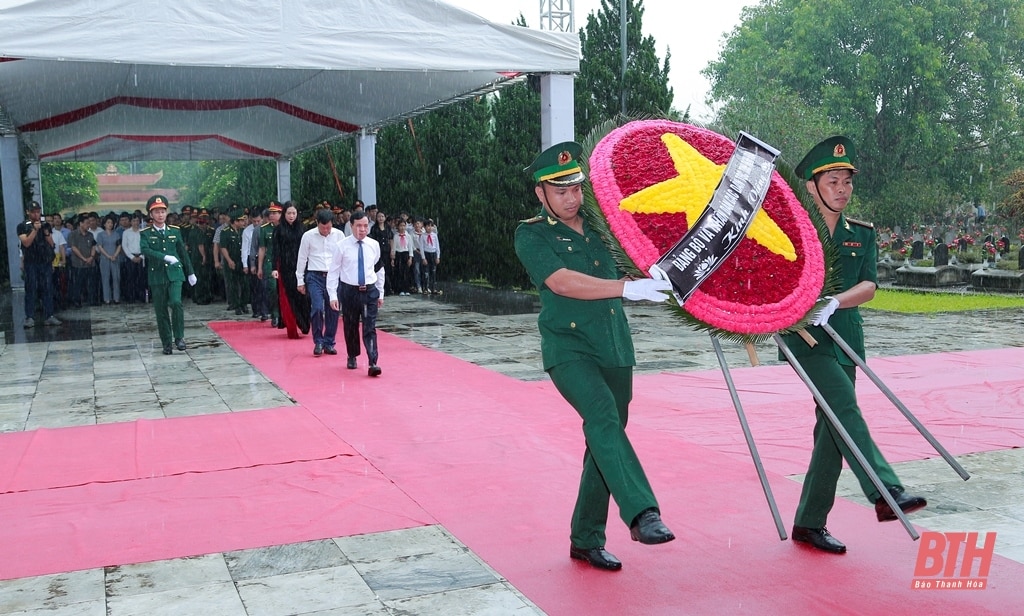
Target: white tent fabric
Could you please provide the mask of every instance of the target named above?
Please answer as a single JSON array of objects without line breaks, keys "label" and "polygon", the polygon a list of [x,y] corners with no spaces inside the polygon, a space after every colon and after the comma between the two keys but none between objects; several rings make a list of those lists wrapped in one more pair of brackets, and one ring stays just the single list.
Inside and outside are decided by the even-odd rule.
[{"label": "white tent fabric", "polygon": [[549,32],[492,23],[472,13],[436,0],[219,0],[215,2],[151,0],[0,0],[0,132],[16,131],[30,158],[41,160],[197,160],[253,158],[285,158],[348,133],[374,129],[458,100],[494,89],[525,73],[576,73],[579,68],[579,42],[576,34]]}]

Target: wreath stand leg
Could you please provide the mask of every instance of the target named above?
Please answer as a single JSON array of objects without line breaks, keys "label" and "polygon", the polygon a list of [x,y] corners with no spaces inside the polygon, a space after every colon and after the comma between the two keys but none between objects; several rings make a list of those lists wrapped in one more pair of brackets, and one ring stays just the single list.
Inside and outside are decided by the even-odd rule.
[{"label": "wreath stand leg", "polygon": [[969,479],[970,475],[958,462],[937,440],[898,398],[867,365],[864,361],[829,324],[825,322],[822,326],[824,330],[837,344],[843,351],[873,382],[888,398],[955,471],[965,481]]},{"label": "wreath stand leg", "polygon": [[840,436],[882,497],[898,518],[912,539],[916,541],[921,537],[911,524],[902,510],[896,503],[886,487],[881,481],[877,474],[868,463],[863,454],[854,442],[848,432],[838,419],[817,388],[800,365],[780,335],[776,333],[773,338],[785,357],[812,394],[816,402],[831,425]]},{"label": "wreath stand leg", "polygon": [[782,520],[763,466],[742,407],[740,400],[719,341],[715,336],[711,334],[710,338],[722,370],[723,375],[728,388],[754,464],[778,532],[781,541],[785,541],[787,537]]}]

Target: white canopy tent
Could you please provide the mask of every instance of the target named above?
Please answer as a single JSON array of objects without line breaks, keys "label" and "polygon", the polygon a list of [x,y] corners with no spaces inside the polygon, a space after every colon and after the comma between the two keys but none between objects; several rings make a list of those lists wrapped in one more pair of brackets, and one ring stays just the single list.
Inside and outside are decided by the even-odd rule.
[{"label": "white canopy tent", "polygon": [[0,0],[0,160],[8,221],[20,219],[22,200],[18,151],[30,161],[191,160],[258,158],[278,160],[280,198],[289,198],[288,161],[295,154],[349,134],[359,137],[360,193],[365,201],[375,200],[373,181],[373,136],[377,128],[471,96],[491,91],[530,73],[542,73],[544,144],[572,138],[572,75],[580,69],[578,36],[491,23],[472,13],[436,0],[234,0],[170,2],[163,0]]}]

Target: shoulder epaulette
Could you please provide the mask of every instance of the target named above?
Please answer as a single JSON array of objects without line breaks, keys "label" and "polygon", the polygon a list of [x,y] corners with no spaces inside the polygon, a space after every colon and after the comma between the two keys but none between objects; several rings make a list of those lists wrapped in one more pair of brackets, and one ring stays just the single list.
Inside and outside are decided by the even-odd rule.
[{"label": "shoulder epaulette", "polygon": [[545,216],[541,215],[538,215],[531,218],[521,220],[518,222],[525,224],[533,224],[541,221],[545,219]]},{"label": "shoulder epaulette", "polygon": [[168,228],[172,228],[179,229],[181,228],[177,225],[167,225]]},{"label": "shoulder epaulette", "polygon": [[268,222],[267,223],[263,223],[261,226],[261,228],[266,227],[272,225],[272,223]]},{"label": "shoulder epaulette", "polygon": [[866,228],[873,229],[873,223],[859,220],[847,217],[846,219],[849,223],[864,227]]}]

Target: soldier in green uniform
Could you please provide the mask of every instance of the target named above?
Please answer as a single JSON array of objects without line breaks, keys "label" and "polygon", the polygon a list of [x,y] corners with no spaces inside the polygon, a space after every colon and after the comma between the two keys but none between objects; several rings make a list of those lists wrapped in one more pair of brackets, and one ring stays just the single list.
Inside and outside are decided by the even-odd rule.
[{"label": "soldier in green uniform", "polygon": [[[795,335],[787,335],[786,342],[798,361],[902,510],[908,513],[927,506],[925,499],[906,493],[895,473],[872,439],[857,403],[855,389],[855,364],[819,326],[828,322],[861,358],[865,358],[862,318],[858,306],[872,299],[877,285],[876,268],[877,256],[876,235],[872,225],[846,217],[843,212],[852,197],[855,153],[854,144],[846,137],[834,136],[816,145],[796,167],[795,173],[806,180],[806,186],[829,232],[829,240],[839,255],[838,262],[830,266],[840,268],[841,286],[838,294],[824,298],[824,305],[814,315],[809,332],[818,343],[812,347]],[[825,529],[826,518],[834,503],[837,483],[845,457],[867,498],[875,503],[876,517],[880,522],[898,519],[817,405],[814,444],[795,519],[792,538],[827,552],[844,554],[847,548]]]},{"label": "soldier in green uniform", "polygon": [[235,315],[241,315],[245,313],[246,301],[244,293],[245,279],[245,269],[241,259],[242,232],[247,222],[247,218],[243,210],[237,209],[229,212],[230,226],[221,231],[220,245],[222,269],[224,273],[227,290],[228,309],[235,309]]},{"label": "soldier in green uniform", "polygon": [[[193,208],[189,205],[182,206],[177,225],[180,229],[186,245],[186,248],[195,269],[199,269],[196,266],[197,262],[191,257],[194,253],[192,244],[191,243],[193,227]],[[194,298],[195,289],[189,285],[183,288],[183,298],[190,299]]]},{"label": "soldier in green uniform", "polygon": [[270,310],[271,326],[276,328],[280,320],[280,309],[278,295],[277,281],[271,274],[276,269],[274,266],[273,237],[282,215],[282,205],[277,201],[271,201],[267,211],[267,222],[260,227],[258,239],[258,257],[257,276],[266,289],[266,300]]},{"label": "soldier in green uniform", "polygon": [[622,280],[613,259],[601,238],[580,212],[584,174],[579,164],[580,144],[566,141],[546,149],[526,170],[536,181],[535,192],[542,206],[541,214],[518,225],[515,236],[515,251],[539,291],[542,308],[538,319],[544,368],[561,394],[582,418],[586,446],[579,491],[571,523],[570,557],[604,570],[620,570],[622,562],[605,550],[609,497],[615,498],[621,519],[630,529],[632,539],[649,545],[672,541],[675,535],[661,522],[659,506],[644,471],[625,432],[632,391],[632,367],[636,364],[630,332],[621,299],[664,301],[671,283],[654,279]]},{"label": "soldier in green uniform", "polygon": [[201,305],[209,305],[212,300],[212,283],[215,278],[213,262],[213,230],[209,225],[209,213],[205,210],[200,210],[193,226],[187,243],[190,257],[198,276],[198,283],[195,288],[193,297],[196,304]]},{"label": "soldier in green uniform", "polygon": [[187,279],[193,287],[197,282],[180,229],[166,224],[167,212],[167,198],[161,195],[155,195],[147,201],[147,208],[154,224],[140,232],[141,253],[146,257],[148,283],[155,312],[159,334],[165,355],[172,354],[172,341],[179,351],[186,350],[181,292],[182,282]]}]

